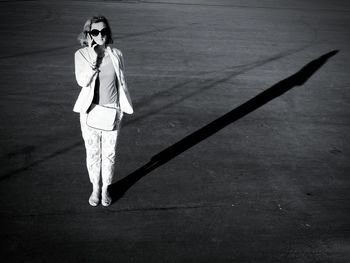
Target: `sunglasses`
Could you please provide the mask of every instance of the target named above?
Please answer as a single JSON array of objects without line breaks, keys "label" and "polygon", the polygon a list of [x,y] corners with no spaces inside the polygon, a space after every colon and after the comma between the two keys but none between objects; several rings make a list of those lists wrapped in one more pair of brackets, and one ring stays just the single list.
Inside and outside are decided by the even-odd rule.
[{"label": "sunglasses", "polygon": [[95,37],[97,37],[101,32],[101,36],[105,36],[109,33],[108,32],[107,28],[104,28],[100,31],[96,29],[92,29],[94,30],[89,31],[89,34]]}]

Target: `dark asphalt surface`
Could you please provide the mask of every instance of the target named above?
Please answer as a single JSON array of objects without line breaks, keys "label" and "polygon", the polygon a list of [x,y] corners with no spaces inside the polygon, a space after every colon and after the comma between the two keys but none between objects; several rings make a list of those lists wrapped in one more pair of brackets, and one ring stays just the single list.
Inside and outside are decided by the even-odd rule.
[{"label": "dark asphalt surface", "polygon": [[[350,70],[350,3],[346,1],[278,1],[274,0],[190,1],[174,0],[134,1],[0,1],[0,62],[1,95],[0,100],[0,197],[0,262],[348,262],[350,257],[350,179]],[[81,136],[78,115],[71,111],[79,90],[75,80],[73,54],[79,47],[76,37],[87,18],[95,14],[103,14],[110,20],[117,46],[123,51],[126,62],[126,75],[135,110],[135,115],[125,116],[119,142],[119,159],[116,180],[111,189],[115,202],[109,207],[92,207],[87,203],[91,189],[85,165],[85,150]]]}]

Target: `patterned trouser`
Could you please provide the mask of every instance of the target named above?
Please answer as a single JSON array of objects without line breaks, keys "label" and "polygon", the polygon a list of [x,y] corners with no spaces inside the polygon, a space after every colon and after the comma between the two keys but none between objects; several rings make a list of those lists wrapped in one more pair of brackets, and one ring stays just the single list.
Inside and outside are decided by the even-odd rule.
[{"label": "patterned trouser", "polygon": [[86,163],[89,176],[91,183],[95,184],[99,184],[101,176],[102,174],[102,181],[103,185],[108,185],[112,184],[113,180],[114,173],[116,161],[116,152],[117,140],[119,132],[120,125],[118,125],[117,129],[112,131],[104,131],[92,128],[87,126],[86,122],[87,114],[80,114],[80,120],[81,128],[86,150]]}]

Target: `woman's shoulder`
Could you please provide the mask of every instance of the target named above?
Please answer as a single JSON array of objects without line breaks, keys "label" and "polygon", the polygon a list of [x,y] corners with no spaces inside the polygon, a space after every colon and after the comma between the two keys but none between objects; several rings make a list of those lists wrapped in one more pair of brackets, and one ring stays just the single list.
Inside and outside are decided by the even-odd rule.
[{"label": "woman's shoulder", "polygon": [[117,55],[121,57],[122,55],[121,49],[120,51],[119,49],[114,47],[110,47],[112,51],[115,55]]},{"label": "woman's shoulder", "polygon": [[88,47],[81,47],[83,48],[78,48],[80,49],[76,50],[75,54],[81,54],[82,55],[88,52]]}]

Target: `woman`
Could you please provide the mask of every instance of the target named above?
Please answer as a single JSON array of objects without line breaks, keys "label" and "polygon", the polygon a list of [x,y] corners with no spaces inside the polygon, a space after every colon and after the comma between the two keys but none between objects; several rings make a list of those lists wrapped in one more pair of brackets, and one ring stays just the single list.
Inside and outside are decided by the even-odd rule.
[{"label": "woman", "polygon": [[[93,189],[89,202],[91,206],[97,206],[100,200],[103,206],[109,206],[112,200],[107,188],[113,181],[114,170],[115,166],[117,138],[119,133],[120,125],[123,113],[132,114],[133,109],[124,76],[124,64],[122,54],[118,49],[109,47],[113,42],[111,29],[106,18],[102,16],[95,16],[87,20],[78,38],[82,47],[75,54],[75,74],[78,85],[82,88],[74,107],[73,111],[80,113],[80,121],[82,133],[86,149],[86,161],[90,182],[92,183]],[[87,117],[91,108],[95,104],[116,108],[118,113],[115,127],[111,130],[106,131],[94,128],[87,125]]]}]

